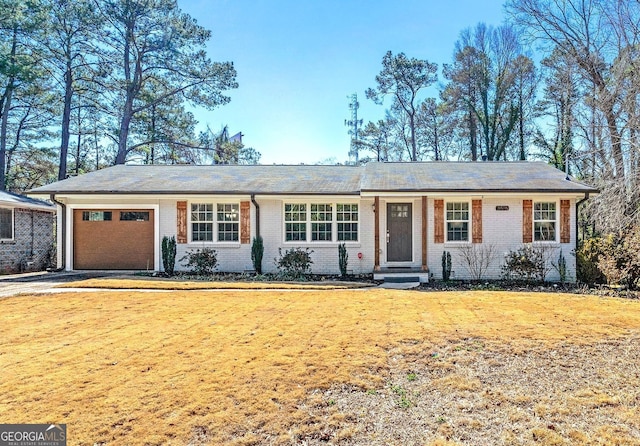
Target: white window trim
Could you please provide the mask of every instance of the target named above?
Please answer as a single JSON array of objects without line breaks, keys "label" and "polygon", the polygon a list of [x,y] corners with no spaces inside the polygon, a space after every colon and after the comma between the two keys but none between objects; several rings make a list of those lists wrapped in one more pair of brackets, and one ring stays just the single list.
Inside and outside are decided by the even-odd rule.
[{"label": "white window trim", "polygon": [[11,242],[15,240],[15,209],[10,207],[2,207],[1,209],[5,210],[9,210],[11,213],[11,237],[9,238],[0,238],[0,241],[5,242]]},{"label": "white window trim", "polygon": [[[240,246],[241,242],[241,215],[240,217],[241,208],[240,201],[229,200],[225,201],[198,200],[188,201],[187,209],[188,213],[187,217],[187,245],[194,246]],[[213,228],[212,241],[197,241],[193,240],[192,229],[192,213],[191,208],[192,204],[211,204],[213,207],[213,221],[212,219]],[[217,208],[217,204],[236,204],[238,207],[238,241],[218,241],[218,231]]]},{"label": "white window trim", "polygon": [[[532,212],[531,218],[532,230],[532,243],[537,244],[559,244],[559,216],[560,208],[558,200],[547,200],[541,199],[539,200],[533,200],[531,212]],[[555,239],[551,240],[536,240],[536,236],[535,225],[536,222],[549,222],[553,220],[535,220],[535,205],[541,203],[555,203],[555,214],[554,227]]]},{"label": "white window trim", "polygon": [[[453,199],[451,200],[446,200],[444,204],[444,232],[445,244],[450,245],[466,245],[472,243],[473,232],[472,223],[473,219],[472,212],[472,204],[470,200],[457,200]],[[447,224],[449,221],[447,218],[447,203],[466,203],[468,206],[468,239],[466,240],[448,240],[448,229]],[[463,220],[452,220],[455,221],[465,221]]]},{"label": "white window trim", "polygon": [[[282,243],[289,246],[299,245],[303,244],[316,246],[325,245],[336,245],[344,243],[348,245],[358,245],[360,242],[361,228],[361,212],[362,204],[356,201],[328,200],[318,200],[308,201],[291,199],[282,201],[281,211],[282,225]],[[306,218],[304,221],[306,225],[306,240],[302,240],[286,241],[286,234],[285,204],[297,205],[306,205]],[[358,240],[338,241],[337,205],[343,205],[358,205],[358,210],[357,212],[358,218],[357,222],[358,226]],[[331,205],[332,209],[332,228],[331,232],[332,236],[332,240],[312,240],[312,228],[311,224],[314,223],[311,219],[311,205],[317,205],[319,204]]]}]

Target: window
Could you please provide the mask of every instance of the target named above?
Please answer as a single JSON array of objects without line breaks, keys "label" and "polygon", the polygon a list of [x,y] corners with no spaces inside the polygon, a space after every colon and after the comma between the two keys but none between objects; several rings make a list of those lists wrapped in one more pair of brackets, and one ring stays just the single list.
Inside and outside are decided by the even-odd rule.
[{"label": "window", "polygon": [[534,204],[534,241],[556,241],[556,202],[539,202]]},{"label": "window", "polygon": [[0,209],[0,239],[13,239],[13,209]]},{"label": "window", "polygon": [[217,204],[217,217],[218,235],[217,240],[221,242],[235,241],[236,243],[239,239],[239,204]]},{"label": "window", "polygon": [[446,205],[446,221],[447,241],[469,241],[469,202],[448,202]]},{"label": "window", "polygon": [[358,204],[337,204],[337,227],[338,241],[358,241]]},{"label": "window", "polygon": [[311,204],[311,231],[312,241],[332,241],[332,220],[333,216],[331,204]]},{"label": "window", "polygon": [[306,213],[307,205],[305,204],[285,204],[285,241],[306,241],[307,237]]},{"label": "window", "polygon": [[82,218],[83,221],[112,221],[112,211],[83,211]]},{"label": "window", "polygon": [[192,241],[213,241],[213,204],[193,203],[191,206],[191,226],[192,232],[191,237]]},{"label": "window", "polygon": [[125,212],[121,212],[120,215],[120,220],[123,221],[149,221],[149,212],[134,212],[129,211]]},{"label": "window", "polygon": [[358,228],[359,212],[358,204],[316,203],[284,203],[284,234],[285,242],[329,242],[358,241]]}]

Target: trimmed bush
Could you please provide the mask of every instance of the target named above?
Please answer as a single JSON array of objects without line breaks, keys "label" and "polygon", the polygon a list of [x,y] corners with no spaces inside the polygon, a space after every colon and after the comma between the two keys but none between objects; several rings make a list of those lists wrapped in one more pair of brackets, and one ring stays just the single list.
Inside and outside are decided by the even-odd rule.
[{"label": "trimmed bush", "polygon": [[452,267],[451,255],[449,251],[444,251],[442,255],[442,260],[441,258],[442,266],[442,277],[443,281],[449,281],[451,275]]},{"label": "trimmed bush", "polygon": [[287,249],[283,255],[281,248],[278,248],[279,259],[273,259],[280,273],[286,278],[297,280],[310,273],[311,265],[313,262],[311,259],[311,254],[313,250],[298,248]]},{"label": "trimmed bush", "polygon": [[187,263],[183,265],[189,268],[194,273],[198,275],[209,275],[213,274],[218,264],[216,250],[209,248],[205,248],[201,249],[198,249],[187,252],[181,259],[181,261],[187,261]]},{"label": "trimmed bush", "polygon": [[347,274],[348,262],[348,254],[347,252],[345,243],[342,243],[338,245],[338,254],[339,266],[340,272],[342,277],[345,277]]},{"label": "trimmed bush", "polygon": [[260,236],[253,238],[251,250],[251,258],[254,269],[257,274],[262,274],[262,263],[264,252],[263,238]]},{"label": "trimmed bush", "polygon": [[164,236],[162,240],[162,259],[164,271],[167,275],[172,276],[174,273],[175,263],[177,250],[176,245],[176,240],[174,236],[170,237]]}]

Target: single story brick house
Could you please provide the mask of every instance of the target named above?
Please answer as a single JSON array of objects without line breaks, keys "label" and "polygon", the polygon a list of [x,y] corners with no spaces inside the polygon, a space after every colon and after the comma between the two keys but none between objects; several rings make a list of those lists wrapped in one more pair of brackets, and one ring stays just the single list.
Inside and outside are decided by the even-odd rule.
[{"label": "single story brick house", "polygon": [[3,191],[0,191],[0,274],[28,271],[37,271],[44,270],[49,264],[49,256],[53,247],[54,235],[53,226],[56,207],[43,201]]},{"label": "single story brick house", "polygon": [[[312,273],[335,274],[339,272],[337,245],[345,242],[349,257],[348,270],[357,274],[384,271],[419,271],[423,281],[430,275],[441,278],[441,258],[444,251],[452,253],[452,277],[465,278],[472,276],[460,258],[460,251],[470,248],[489,247],[497,254],[486,271],[486,278],[499,278],[505,254],[528,243],[548,247],[555,259],[562,250],[567,261],[568,276],[575,278],[575,258],[570,254],[576,247],[577,205],[599,191],[542,162],[423,162],[417,163],[370,163],[363,166],[296,165],[225,165],[203,166],[181,165],[119,165],[61,181],[32,190],[31,195],[49,198],[58,204],[60,266],[68,270],[99,269],[162,270],[160,243],[164,236],[175,236],[178,243],[178,261],[188,250],[210,246],[218,252],[219,271],[240,272],[252,269],[251,244],[255,235],[262,235],[264,242],[263,272],[274,272],[278,250],[296,247],[312,249]],[[183,268],[177,261],[176,270]]]}]

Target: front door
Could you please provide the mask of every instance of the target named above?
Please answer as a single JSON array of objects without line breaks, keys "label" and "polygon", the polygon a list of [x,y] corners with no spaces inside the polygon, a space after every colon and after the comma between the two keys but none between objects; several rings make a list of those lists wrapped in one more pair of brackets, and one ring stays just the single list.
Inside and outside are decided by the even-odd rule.
[{"label": "front door", "polygon": [[412,203],[387,203],[387,232],[386,236],[387,246],[387,262],[407,262],[412,261]]}]

